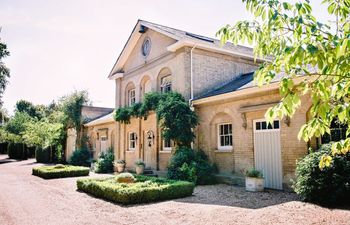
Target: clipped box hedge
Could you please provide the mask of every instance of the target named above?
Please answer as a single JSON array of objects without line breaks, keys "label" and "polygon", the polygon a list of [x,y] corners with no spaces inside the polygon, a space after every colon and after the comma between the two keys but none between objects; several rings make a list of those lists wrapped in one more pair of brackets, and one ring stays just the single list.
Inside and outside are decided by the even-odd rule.
[{"label": "clipped box hedge", "polygon": [[142,176],[135,176],[135,183],[118,183],[114,177],[108,178],[96,179],[90,178],[77,180],[77,184],[78,190],[80,190],[100,198],[108,200],[116,203],[120,203],[125,205],[130,204],[145,203],[179,198],[191,196],[195,187],[194,183],[185,181],[178,181],[161,178],[157,178]]},{"label": "clipped box hedge", "polygon": [[64,165],[58,165],[54,166],[45,166],[37,167],[32,169],[32,173],[33,175],[41,177],[45,179],[60,178],[69,177],[88,176],[89,174],[90,169],[87,167],[76,166]]}]

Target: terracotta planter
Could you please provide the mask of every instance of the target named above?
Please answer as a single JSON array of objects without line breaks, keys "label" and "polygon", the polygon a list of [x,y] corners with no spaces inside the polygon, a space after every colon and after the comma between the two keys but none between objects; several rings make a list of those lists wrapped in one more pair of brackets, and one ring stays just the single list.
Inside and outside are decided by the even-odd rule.
[{"label": "terracotta planter", "polygon": [[123,172],[125,168],[125,164],[123,163],[118,163],[116,164],[117,170],[118,173],[122,173]]},{"label": "terracotta planter", "polygon": [[144,170],[145,166],[143,165],[137,165],[136,168],[136,174],[139,175],[143,174],[144,172]]},{"label": "terracotta planter", "polygon": [[246,178],[245,182],[246,184],[246,189],[247,191],[258,192],[264,191],[264,178],[247,177]]}]

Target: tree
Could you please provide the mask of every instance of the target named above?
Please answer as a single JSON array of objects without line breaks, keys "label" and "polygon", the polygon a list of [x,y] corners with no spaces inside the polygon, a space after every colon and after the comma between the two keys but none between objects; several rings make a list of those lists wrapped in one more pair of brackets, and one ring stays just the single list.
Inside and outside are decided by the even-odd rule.
[{"label": "tree", "polygon": [[[219,30],[217,34],[221,37],[221,42],[231,41],[236,44],[245,41],[254,46],[255,57],[266,59],[255,73],[255,80],[259,86],[267,84],[279,73],[285,74],[280,83],[280,94],[282,98],[280,103],[272,107],[266,112],[265,117],[271,122],[274,118],[288,116],[292,117],[296,110],[301,105],[300,96],[306,94],[310,95],[312,102],[309,121],[300,128],[299,137],[306,141],[330,132],[330,125],[333,120],[337,120],[349,127],[346,134],[350,133],[350,50],[350,24],[349,20],[350,6],[350,0],[323,0],[323,5],[328,8],[328,13],[335,19],[335,23],[325,24],[320,22],[312,14],[312,8],[307,0],[295,3],[284,2],[277,0],[242,0],[246,5],[247,10],[254,15],[255,21],[240,21],[233,25],[228,25]],[[332,154],[323,156],[320,162],[320,168],[331,165],[332,155],[347,154],[350,150],[350,138],[334,143],[332,147]],[[300,83],[294,80],[299,76],[303,79]]]},{"label": "tree", "polygon": [[[70,128],[74,128],[76,130],[77,134],[77,145],[80,146],[81,132],[82,125],[84,121],[83,122],[82,113],[82,109],[83,105],[91,104],[90,103],[90,102],[87,91],[74,91],[74,92],[61,98],[59,102],[60,104],[60,109],[63,113],[62,122],[63,123],[66,130]],[[55,116],[59,116],[61,115],[57,115]]]},{"label": "tree", "polygon": [[3,61],[4,58],[10,55],[9,51],[7,49],[7,45],[1,41],[1,37],[0,39],[0,105],[2,105],[2,94],[4,93],[6,86],[8,82],[8,78],[10,77],[10,72],[8,68],[5,65]]},{"label": "tree", "polygon": [[32,103],[28,101],[22,99],[22,100],[17,101],[16,104],[15,111],[17,112],[26,113],[30,116],[34,118],[35,117],[39,119],[40,119],[43,117],[43,113],[40,111],[43,111],[42,107],[36,106]]}]

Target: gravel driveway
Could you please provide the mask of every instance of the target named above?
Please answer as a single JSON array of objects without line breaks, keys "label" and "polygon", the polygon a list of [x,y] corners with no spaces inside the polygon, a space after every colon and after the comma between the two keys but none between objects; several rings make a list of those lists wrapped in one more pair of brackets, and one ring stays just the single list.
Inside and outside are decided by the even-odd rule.
[{"label": "gravel driveway", "polygon": [[178,225],[187,224],[294,224],[350,224],[350,211],[341,209],[332,210],[311,204],[300,202],[294,194],[275,191],[260,193],[247,193],[242,188],[225,185],[199,186],[195,190],[194,196],[182,199],[164,202],[125,207],[102,200],[77,191],[75,182],[77,178],[69,178],[49,180],[45,180],[31,175],[31,167],[41,165],[32,160],[18,161],[6,160],[7,156],[0,155],[0,224],[36,225],[45,224],[95,224],[174,224]]}]

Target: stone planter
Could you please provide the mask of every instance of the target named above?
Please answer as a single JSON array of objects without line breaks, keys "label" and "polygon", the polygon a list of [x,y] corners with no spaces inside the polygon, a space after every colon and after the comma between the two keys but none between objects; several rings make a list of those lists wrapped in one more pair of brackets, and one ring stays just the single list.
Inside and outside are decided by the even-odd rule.
[{"label": "stone planter", "polygon": [[95,169],[95,165],[96,163],[95,162],[91,162],[90,171],[94,171]]},{"label": "stone planter", "polygon": [[144,172],[144,170],[145,166],[143,165],[137,165],[136,168],[136,174],[139,175],[143,174]]},{"label": "stone planter", "polygon": [[247,177],[246,178],[245,183],[246,189],[247,191],[258,192],[264,191],[264,178]]},{"label": "stone planter", "polygon": [[122,173],[123,172],[125,168],[125,164],[123,163],[116,163],[117,171],[118,173]]}]

